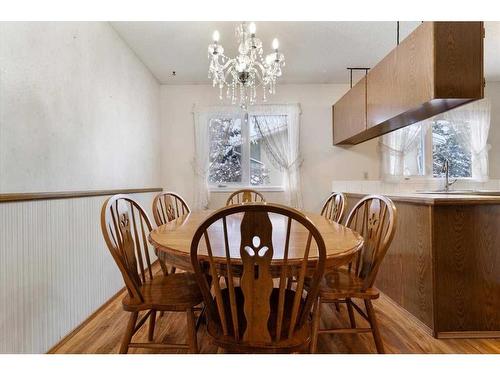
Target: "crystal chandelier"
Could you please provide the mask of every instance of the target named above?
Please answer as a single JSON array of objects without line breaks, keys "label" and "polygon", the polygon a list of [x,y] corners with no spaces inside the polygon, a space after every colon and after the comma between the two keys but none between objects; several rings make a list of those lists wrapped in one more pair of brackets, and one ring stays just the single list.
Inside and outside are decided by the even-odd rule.
[{"label": "crystal chandelier", "polygon": [[278,51],[279,43],[276,37],[272,42],[273,52],[264,57],[261,40],[255,37],[256,25],[243,23],[236,28],[236,34],[239,44],[238,49],[239,55],[231,59],[224,55],[224,49],[219,42],[220,35],[218,31],[213,32],[213,43],[208,46],[208,56],[210,60],[208,78],[212,79],[213,87],[218,86],[220,91],[219,98],[223,100],[223,88],[227,87],[226,97],[231,99],[232,104],[238,103],[244,109],[256,102],[257,94],[257,89],[260,85],[262,89],[262,101],[267,101],[267,94],[275,94],[276,79],[282,75],[282,68],[285,64],[284,55]]}]

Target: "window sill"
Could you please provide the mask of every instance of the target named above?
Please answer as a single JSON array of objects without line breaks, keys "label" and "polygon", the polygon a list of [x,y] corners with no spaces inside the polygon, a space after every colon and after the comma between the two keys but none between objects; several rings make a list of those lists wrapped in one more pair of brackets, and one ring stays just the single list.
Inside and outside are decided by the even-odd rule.
[{"label": "window sill", "polygon": [[[422,181],[444,181],[446,177],[440,177],[424,176],[414,175],[416,176],[402,177],[399,182],[409,182],[409,183],[417,181],[417,182]],[[472,177],[454,177],[450,176],[449,178],[450,180],[469,181],[479,181],[479,180]]]},{"label": "window sill", "polygon": [[260,192],[283,192],[285,191],[283,187],[279,186],[230,186],[224,187],[210,186],[208,190],[212,193],[226,193],[230,192],[231,193],[241,189],[249,189],[254,190]]}]

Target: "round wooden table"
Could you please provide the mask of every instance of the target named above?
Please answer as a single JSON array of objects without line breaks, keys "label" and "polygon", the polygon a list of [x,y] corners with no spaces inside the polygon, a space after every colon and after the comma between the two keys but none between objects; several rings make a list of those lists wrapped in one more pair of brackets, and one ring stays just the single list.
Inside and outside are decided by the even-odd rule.
[{"label": "round wooden table", "polygon": [[[187,271],[192,270],[190,254],[191,241],[196,230],[203,221],[214,211],[209,210],[190,213],[157,228],[152,231],[149,236],[149,241],[155,248],[159,257],[168,264]],[[344,226],[328,220],[319,214],[309,213],[304,213],[315,225],[323,237],[326,247],[327,254],[326,261],[326,267],[331,269],[348,263],[362,246],[363,238],[356,232]],[[308,231],[299,224],[294,221],[291,228],[288,264],[302,262]],[[279,267],[286,231],[286,218],[280,215],[269,214],[273,227],[273,239],[274,255],[271,267]],[[209,231],[213,254],[215,261],[225,265],[226,260],[224,250],[222,224],[220,221],[213,224]],[[242,215],[232,215],[227,217],[231,258],[239,259],[240,227]],[[308,261],[314,263],[317,258],[317,247],[313,240]],[[200,241],[199,257],[207,256],[204,241]]]}]

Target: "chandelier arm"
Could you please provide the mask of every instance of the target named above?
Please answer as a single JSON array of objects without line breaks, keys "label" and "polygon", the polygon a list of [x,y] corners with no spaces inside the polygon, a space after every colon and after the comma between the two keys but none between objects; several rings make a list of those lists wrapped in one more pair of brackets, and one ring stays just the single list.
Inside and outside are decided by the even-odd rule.
[{"label": "chandelier arm", "polygon": [[[224,79],[226,82],[226,78],[231,74],[231,75],[234,81],[234,74],[233,72],[235,71],[234,66],[236,62],[236,60],[234,59],[229,59],[231,60],[227,62],[229,63],[223,67],[224,72],[225,71],[224,75]],[[232,64],[229,64],[230,63]]]},{"label": "chandelier arm", "polygon": [[258,78],[254,81],[259,84],[256,84],[256,87],[260,85],[261,84],[263,80],[263,76],[261,72],[259,70],[252,66],[249,70],[255,72],[256,78]]},{"label": "chandelier arm", "polygon": [[258,66],[261,70],[262,73],[265,73],[268,68],[265,67],[264,64],[260,63],[259,61],[255,61],[254,64],[254,65]]},{"label": "chandelier arm", "polygon": [[229,65],[233,64],[234,66],[235,61],[234,57],[233,59],[228,58],[228,60],[225,64],[221,65],[221,67],[223,70],[227,69]]},{"label": "chandelier arm", "polygon": [[[226,56],[222,54],[215,55],[211,54],[210,53],[211,61],[212,61],[216,63],[215,65],[218,65],[218,67],[224,69],[230,64],[233,59],[230,59]],[[226,62],[225,64],[224,61],[225,58],[228,59]],[[220,57],[220,61],[219,59]]]},{"label": "chandelier arm", "polygon": [[259,72],[256,73],[256,74],[259,79],[259,85],[257,86],[265,85],[266,83],[264,81],[264,75]]},{"label": "chandelier arm", "polygon": [[265,82],[263,72],[261,72],[253,67],[252,67],[248,70],[254,72],[256,77],[254,81],[254,87],[257,88],[263,86],[265,86],[269,84],[269,82]]}]

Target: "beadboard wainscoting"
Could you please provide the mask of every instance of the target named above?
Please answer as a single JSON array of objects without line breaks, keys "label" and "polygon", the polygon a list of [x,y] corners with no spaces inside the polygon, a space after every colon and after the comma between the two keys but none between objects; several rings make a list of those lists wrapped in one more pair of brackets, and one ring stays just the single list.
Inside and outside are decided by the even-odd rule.
[{"label": "beadboard wainscoting", "polygon": [[[0,353],[44,353],[74,329],[124,286],[120,273],[105,244],[101,233],[100,222],[101,207],[107,196],[94,196],[77,198],[38,200],[0,203]],[[151,205],[155,192],[132,194],[145,209],[152,220]],[[155,258],[151,248],[152,260]]]}]

